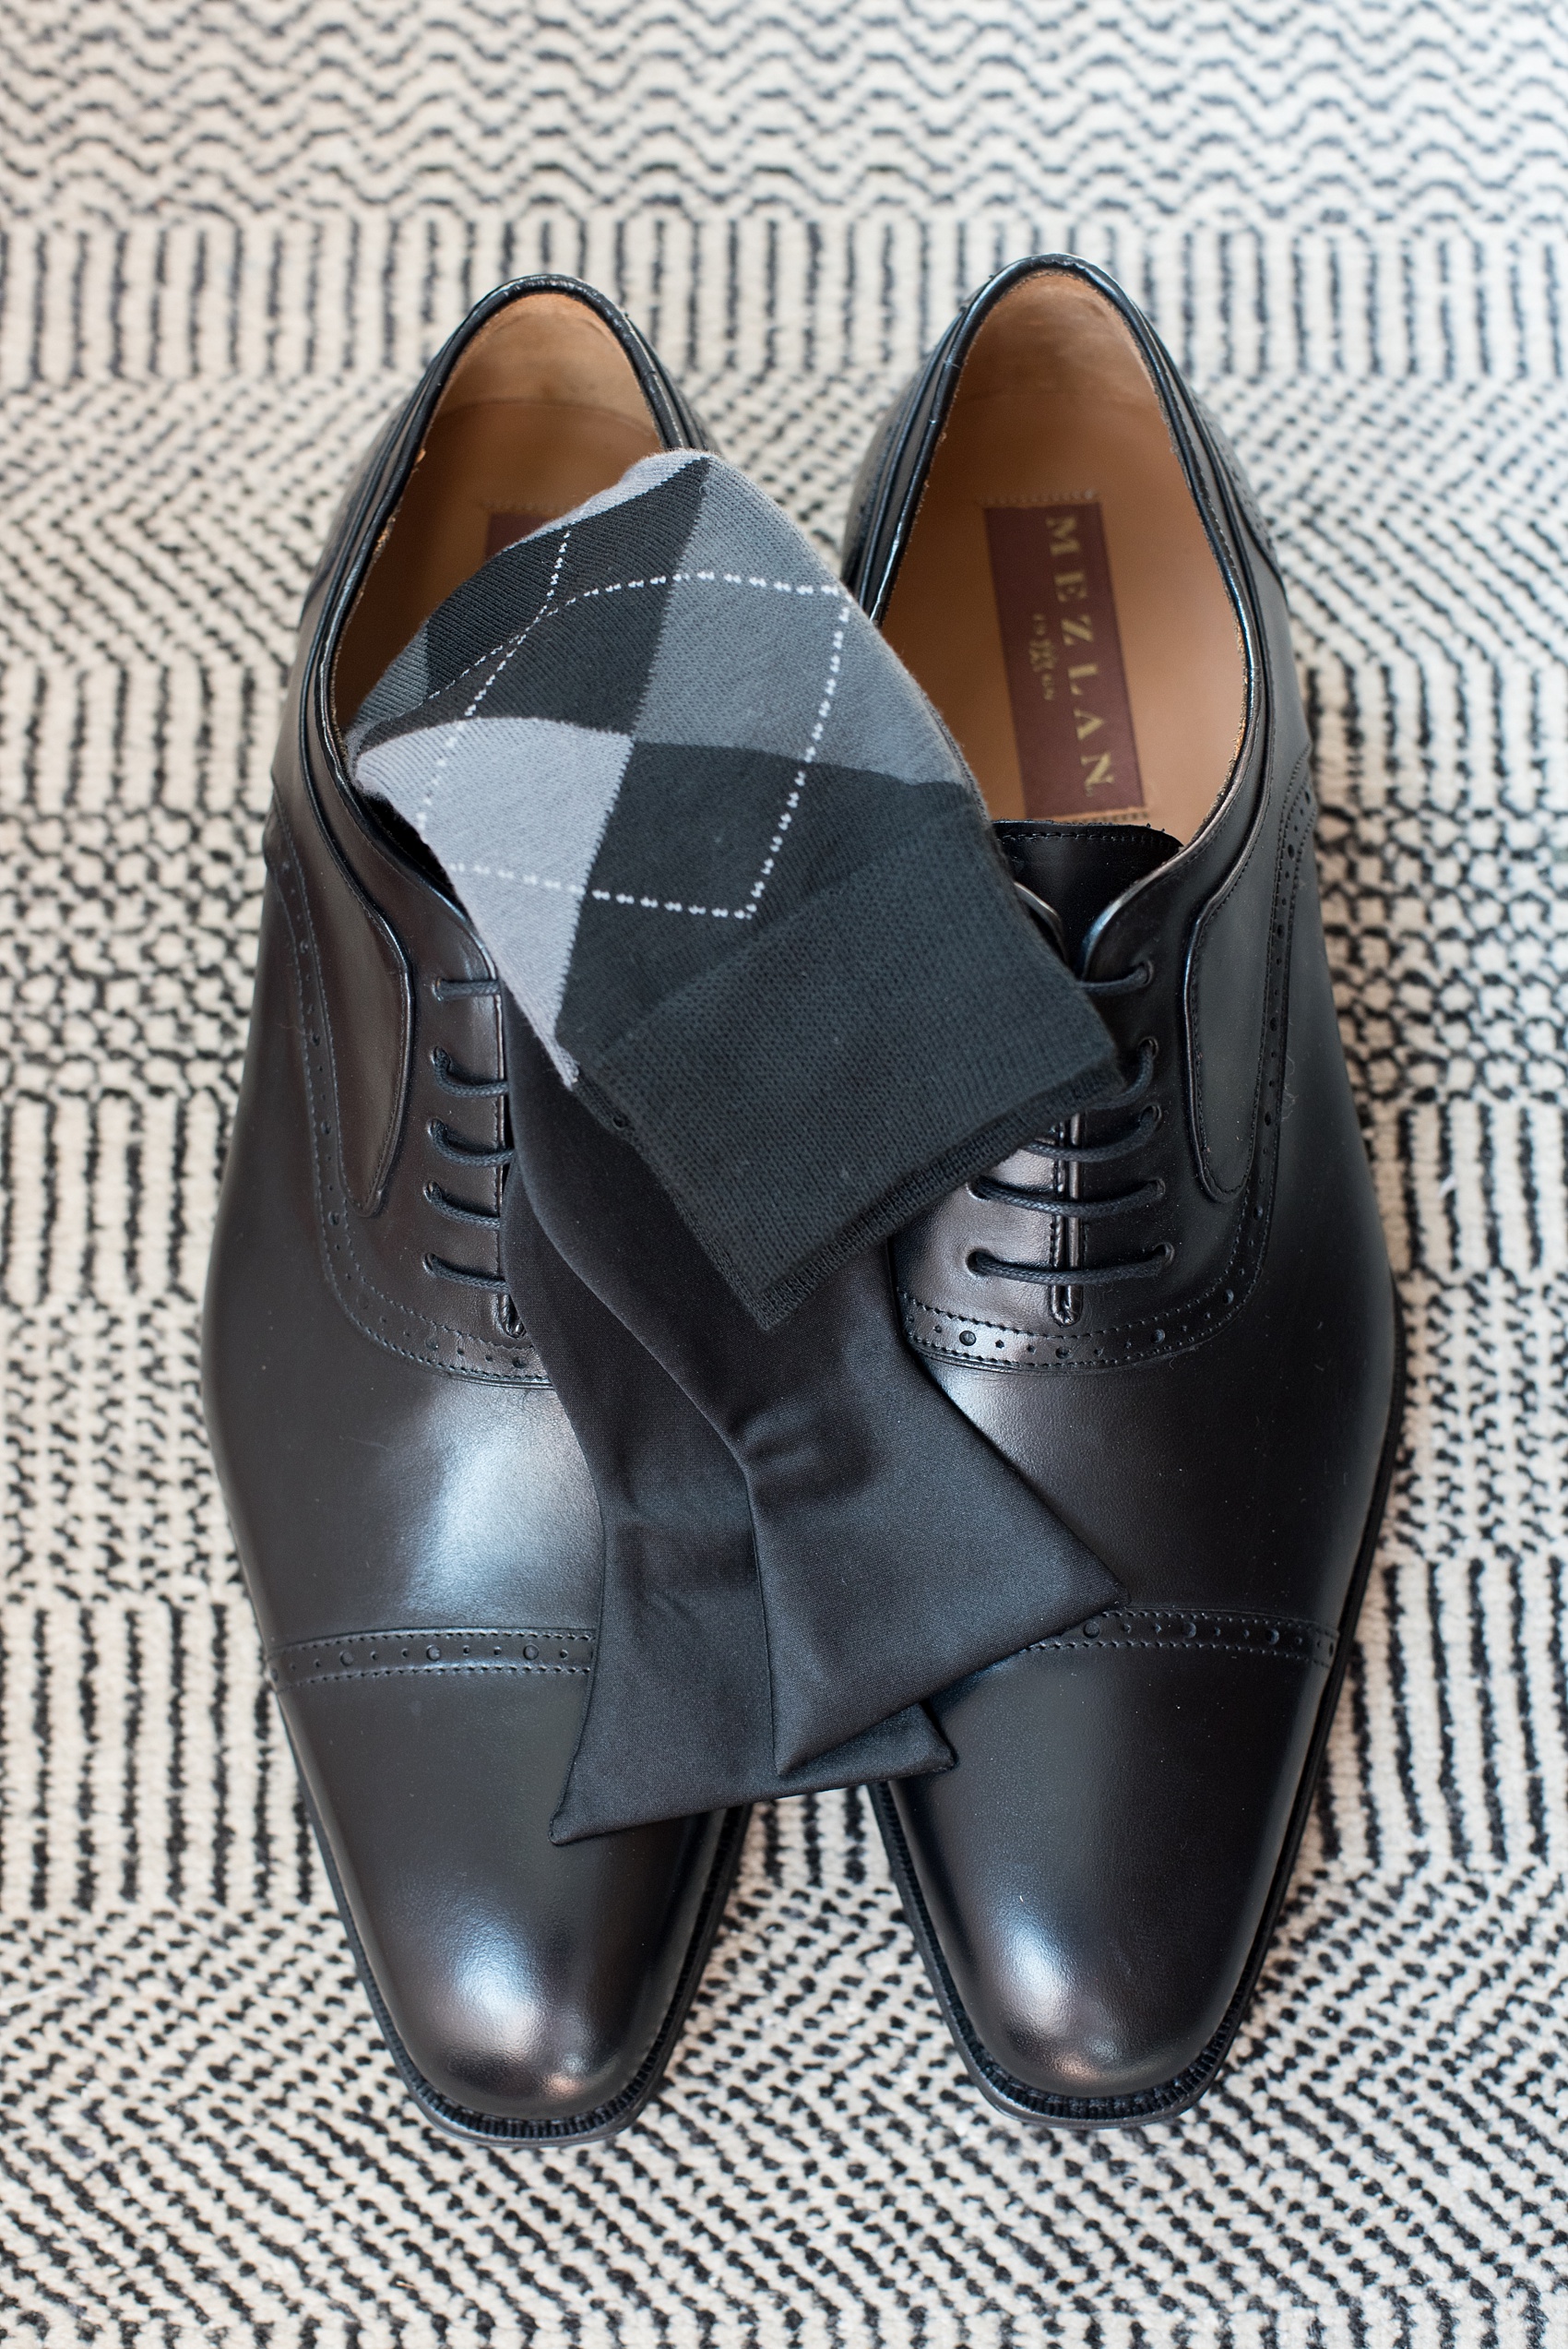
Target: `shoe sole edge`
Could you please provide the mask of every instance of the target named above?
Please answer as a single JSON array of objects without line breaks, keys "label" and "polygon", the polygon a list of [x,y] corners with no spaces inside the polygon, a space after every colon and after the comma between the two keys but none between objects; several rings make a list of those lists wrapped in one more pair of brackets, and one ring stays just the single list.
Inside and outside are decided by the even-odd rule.
[{"label": "shoe sole edge", "polygon": [[750,1808],[732,1809],[725,1815],[694,1929],[671,2002],[648,2051],[626,2087],[584,2115],[536,2121],[480,2113],[442,2095],[420,2070],[401,2041],[369,1966],[313,1800],[301,1774],[301,1792],[361,1985],[405,2089],[427,2122],[443,2134],[467,2143],[494,2146],[583,2144],[610,2139],[638,2118],[659,2087],[706,1968],[740,1867]]}]

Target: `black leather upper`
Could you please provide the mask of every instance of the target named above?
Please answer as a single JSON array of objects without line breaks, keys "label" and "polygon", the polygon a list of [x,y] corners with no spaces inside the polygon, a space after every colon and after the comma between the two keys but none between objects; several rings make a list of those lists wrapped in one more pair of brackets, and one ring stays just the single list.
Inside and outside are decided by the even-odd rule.
[{"label": "black leather upper", "polygon": [[[540,279],[493,293],[440,354],[350,491],[307,597],[279,745],[251,1039],[221,1195],[205,1312],[203,1393],[214,1452],[284,1715],[372,1994],[417,2093],[445,2123],[505,2136],[584,2134],[622,2118],[652,2083],[714,1921],[736,1834],[721,1817],[667,1822],[563,1851],[547,1835],[586,1706],[600,1597],[602,1536],[581,1452],[499,1281],[496,1226],[506,1141],[500,992],[489,960],[450,896],[369,817],[349,790],[329,703],[332,655],[348,610],[457,355],[494,310],[538,289],[589,302],[622,340],[666,446],[696,445],[697,429],[651,354],[611,305],[568,280]],[[435,1189],[470,1210],[461,1222],[434,1204]],[[469,1283],[432,1270],[433,1257],[475,1276]]]},{"label": "black leather upper", "polygon": [[846,576],[874,614],[885,610],[948,402],[979,324],[1028,269],[1070,268],[1115,306],[1138,341],[1235,607],[1248,678],[1245,728],[1230,784],[1191,844],[1115,889],[1114,843],[1066,825],[1004,826],[1005,850],[1039,895],[1054,868],[1064,896],[1114,890],[1083,936],[1079,966],[1123,1051],[1127,1106],[1081,1120],[1082,1144],[1137,1133],[1135,1145],[1074,1171],[1086,1205],[1119,1196],[1129,1204],[1076,1221],[1070,1262],[1089,1269],[1134,1262],[1142,1277],[1069,1287],[1005,1271],[1045,1265],[1052,1222],[1009,1196],[1045,1179],[1041,1157],[1023,1151],[921,1219],[896,1251],[907,1335],[940,1384],[1122,1580],[1124,1608],[964,1683],[935,1708],[958,1759],[951,1774],[892,1790],[887,1816],[892,1849],[962,2045],[993,2097],[1019,2113],[1089,2122],[1176,2108],[1205,2086],[1229,2037],[1301,1815],[1301,1797],[1329,1711],[1386,1468],[1396,1383],[1395,1308],[1384,1242],[1337,1031],[1317,900],[1308,734],[1296,684],[1284,594],[1261,523],[1146,324],[1110,280],[1078,263],[1048,260],[1003,273],[964,314],[898,410],[861,489]]}]

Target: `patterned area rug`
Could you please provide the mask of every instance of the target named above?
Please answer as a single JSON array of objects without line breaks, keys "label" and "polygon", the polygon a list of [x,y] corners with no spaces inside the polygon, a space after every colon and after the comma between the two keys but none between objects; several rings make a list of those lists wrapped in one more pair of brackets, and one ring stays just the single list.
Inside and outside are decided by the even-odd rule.
[{"label": "patterned area rug", "polygon": [[[1568,1681],[1563,1376],[1568,561],[1563,519],[1568,19],[1529,0],[1339,0],[1170,8],[1154,0],[564,0],[399,7],[375,0],[37,0],[0,19],[0,808],[4,1090],[4,1592],[0,1617],[0,2330],[7,2342],[141,2349],[1509,2349],[1568,2340],[1564,2099]],[[608,286],[651,328],[729,450],[830,548],[872,418],[958,297],[1002,256],[1060,243],[1103,259],[1139,294],[1243,452],[1284,549],[1318,745],[1322,864],[1343,1023],[1414,1341],[1409,1439],[1318,1809],[1267,1975],[1225,2081],[1194,2116],[1090,2140],[1027,2135],[980,2107],[939,2025],[858,1796],[799,1802],[764,1818],[667,2093],[640,2127],[605,2149],[509,2154],[437,2140],[406,2105],[355,1985],[297,1806],[202,1438],[195,1361],[204,1256],[245,1028],[271,731],[297,599],[353,456],[469,299],[511,270],[564,264]]]}]

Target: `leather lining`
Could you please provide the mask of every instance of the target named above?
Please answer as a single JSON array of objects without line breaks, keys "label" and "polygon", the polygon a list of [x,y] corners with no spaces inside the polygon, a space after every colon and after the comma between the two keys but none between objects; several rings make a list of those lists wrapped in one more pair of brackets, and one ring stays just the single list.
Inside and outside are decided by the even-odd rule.
[{"label": "leather lining", "polygon": [[1075,820],[1146,821],[1185,843],[1194,836],[1227,783],[1240,744],[1246,709],[1246,671],[1238,621],[1155,391],[1133,339],[1107,300],[1078,279],[1049,271],[1027,279],[997,303],[975,336],[932,466],[887,609],[884,630],[954,731],[996,819],[1022,818],[1028,812],[987,534],[986,509],[1098,504],[1102,520],[1143,793]]},{"label": "leather lining", "polygon": [[592,309],[562,294],[526,295],[497,314],[474,337],[453,369],[392,520],[384,534],[340,638],[332,679],[339,721],[348,718],[430,614],[488,558],[496,517],[553,519],[617,482],[635,461],[659,452],[664,445],[629,360],[616,337]]}]

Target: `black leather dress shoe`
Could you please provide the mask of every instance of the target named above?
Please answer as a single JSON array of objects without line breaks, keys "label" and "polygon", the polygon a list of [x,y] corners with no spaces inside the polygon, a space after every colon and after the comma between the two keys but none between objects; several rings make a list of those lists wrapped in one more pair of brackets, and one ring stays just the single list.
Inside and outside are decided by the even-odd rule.
[{"label": "black leather dress shoe", "polygon": [[1336,1020],[1315,886],[1309,748],[1280,579],[1265,528],[1227,448],[1132,303],[1093,268],[1051,257],[1005,270],[966,309],[891,418],[861,477],[846,576],[947,719],[986,793],[1006,854],[1111,1026],[1124,1056],[1125,1091],[948,1198],[897,1244],[905,1330],[937,1381],[1121,1580],[1125,1603],[956,1686],[933,1708],[958,1759],[951,1773],[881,1790],[883,1830],[907,1908],[961,2051],[986,2096],[1015,2116],[1087,2128],[1177,2113],[1213,2081],[1254,1985],[1305,1819],[1376,1537],[1399,1423],[1400,1349],[1390,1274]]},{"label": "black leather dress shoe", "polygon": [[548,1837],[587,1704],[600,1603],[601,1533],[586,1463],[499,1277],[497,1213],[508,1152],[500,988],[488,957],[415,840],[376,820],[349,791],[339,727],[433,609],[493,551],[612,483],[639,456],[698,442],[695,425],[652,355],[612,305],[571,281],[535,279],[492,294],[443,351],[352,488],[308,596],[278,754],[253,1024],[209,1271],[204,1345],[205,1409],[236,1539],[319,1841],[372,2004],[408,2086],[432,2120],[470,2138],[554,2140],[603,2135],[633,2116],[659,2081],[715,1931],[740,1848],[742,1813],[678,1820],[559,1848]]}]

